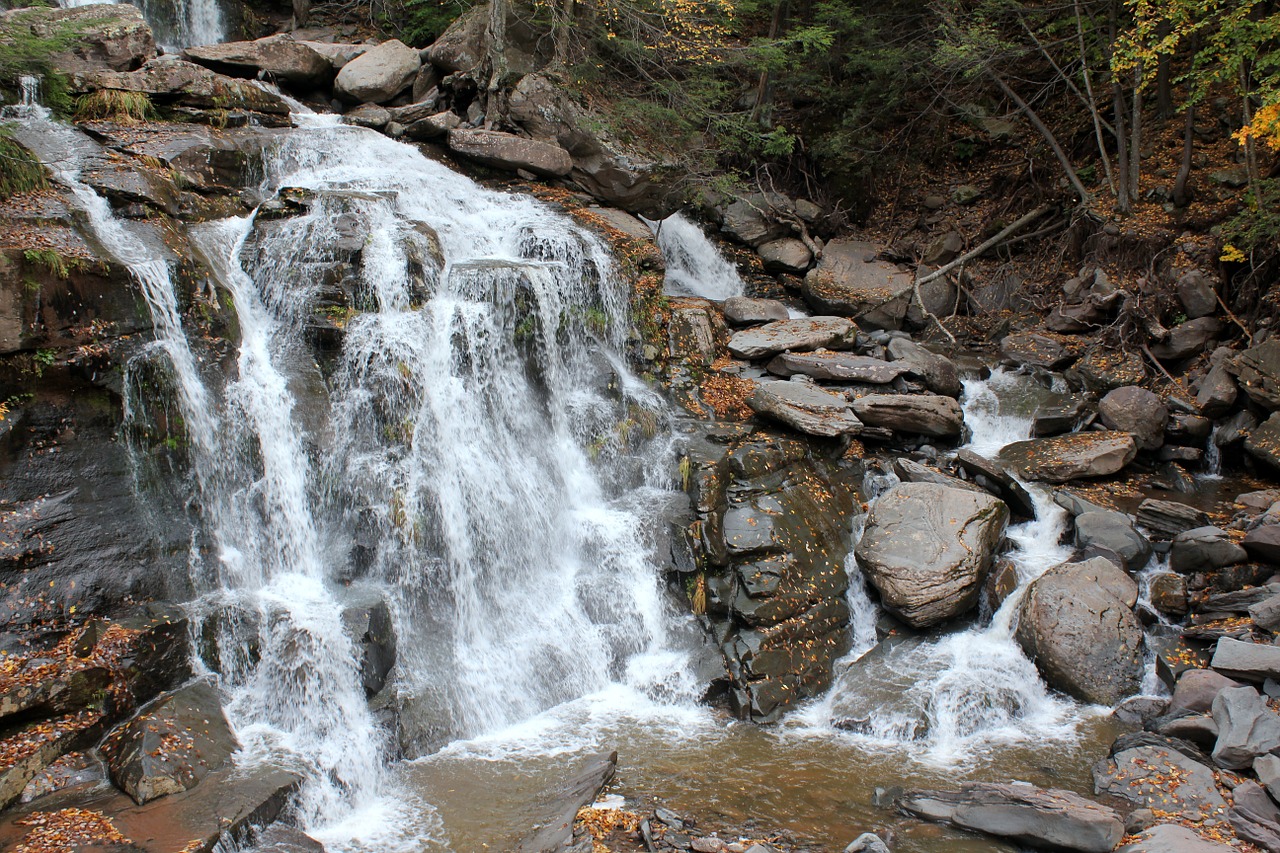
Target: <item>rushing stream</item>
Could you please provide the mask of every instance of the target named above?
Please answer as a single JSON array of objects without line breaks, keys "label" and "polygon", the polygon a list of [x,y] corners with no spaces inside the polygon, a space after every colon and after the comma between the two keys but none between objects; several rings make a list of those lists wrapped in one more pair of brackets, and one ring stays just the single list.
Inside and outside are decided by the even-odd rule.
[{"label": "rushing stream", "polygon": [[[1071,553],[1059,544],[1065,514],[1036,490],[1037,518],[1009,530],[1020,587],[984,625],[875,646],[876,611],[850,555],[854,652],[839,663],[834,688],[770,729],[737,723],[698,703],[700,628],[671,604],[654,569],[652,532],[670,494],[674,441],[667,404],[624,366],[629,298],[605,243],[528,196],[489,191],[401,142],[321,116],[308,116],[270,153],[260,197],[301,199],[302,215],[274,219],[266,203],[253,214],[191,227],[190,239],[212,277],[233,300],[240,333],[233,377],[222,382],[199,360],[184,328],[169,263],[78,176],[87,145],[80,135],[38,113],[24,118],[23,138],[51,164],[103,248],[132,271],[152,311],[156,341],[138,363],[162,354],[181,413],[199,529],[189,562],[197,640],[243,745],[238,761],[283,763],[306,777],[295,815],[330,851],[501,850],[538,814],[538,794],[585,751],[618,748],[624,796],[665,795],[673,806],[739,823],[752,819],[806,833],[835,847],[883,817],[867,817],[876,786],[952,783],[957,774],[1083,788],[1108,718],[1050,693],[1012,638],[1012,616],[1026,584]],[[404,710],[395,734],[371,710],[350,616],[380,607],[390,613],[399,647],[390,685]],[[987,454],[1027,435],[1030,421],[1003,408],[1026,389],[1024,378],[998,373],[966,383],[964,402],[974,449]],[[687,289],[720,299],[742,289],[685,229],[697,226],[672,218],[658,234]],[[343,345],[328,365],[315,363],[306,328],[340,272],[354,304],[335,308]],[[994,850],[937,828],[904,830],[901,851]],[[835,725],[852,717],[871,721],[854,732]]]}]

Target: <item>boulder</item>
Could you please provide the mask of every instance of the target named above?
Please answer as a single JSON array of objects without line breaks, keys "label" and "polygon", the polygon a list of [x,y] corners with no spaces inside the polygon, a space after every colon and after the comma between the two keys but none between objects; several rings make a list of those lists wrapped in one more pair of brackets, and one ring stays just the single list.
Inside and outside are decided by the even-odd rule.
[{"label": "boulder", "polygon": [[1111,431],[1094,431],[1016,442],[1006,446],[997,457],[1024,479],[1060,482],[1083,478],[1106,476],[1118,472],[1135,457],[1137,449],[1133,438],[1126,433]]},{"label": "boulder", "polygon": [[1003,502],[984,494],[928,483],[906,483],[895,486],[874,502],[866,520],[864,532],[854,552],[867,577],[880,593],[884,607],[912,627],[921,628],[937,624],[973,608],[1010,515]]},{"label": "boulder", "polygon": [[419,51],[405,45],[398,40],[392,39],[379,45],[346,63],[338,73],[334,83],[334,95],[349,103],[386,103],[412,85],[420,66]]},{"label": "boulder", "polygon": [[421,52],[423,61],[430,63],[445,73],[465,72],[476,68],[485,57],[485,34],[490,12],[488,3],[479,3],[458,17],[433,44]]},{"label": "boulder", "polygon": [[1259,782],[1265,787],[1274,800],[1280,803],[1280,756],[1272,754],[1260,756],[1254,761],[1253,768],[1258,777]]},{"label": "boulder", "polygon": [[1249,531],[1240,543],[1250,557],[1256,560],[1275,565],[1280,565],[1280,524],[1263,524]]},{"label": "boulder", "polygon": [[1086,388],[1096,393],[1103,393],[1119,387],[1140,384],[1148,375],[1144,358],[1141,354],[1127,351],[1108,348],[1099,348],[1079,359],[1073,368],[1079,375]]},{"label": "boulder", "polygon": [[863,423],[873,426],[884,427],[900,432],[938,437],[954,438],[961,434],[964,424],[963,413],[958,402],[951,397],[939,395],[870,394],[852,399],[851,404],[853,411]]},{"label": "boulder", "polygon": [[342,117],[343,123],[377,130],[386,126],[392,119],[391,112],[385,108],[376,104],[366,103],[347,111]]},{"label": "boulder", "polygon": [[1225,688],[1218,692],[1212,703],[1212,715],[1219,732],[1211,757],[1219,766],[1229,769],[1240,769],[1251,767],[1256,757],[1280,752],[1280,716],[1270,709],[1255,688],[1247,686]]},{"label": "boulder", "polygon": [[1166,823],[1148,829],[1136,835],[1132,841],[1117,849],[1115,853],[1228,853],[1235,849],[1229,845],[1207,840],[1188,827],[1172,823]]},{"label": "boulder", "polygon": [[1150,350],[1153,356],[1163,361],[1172,361],[1188,358],[1205,351],[1222,330],[1222,322],[1212,317],[1203,317],[1182,323],[1170,330],[1169,335],[1163,342],[1151,345]]},{"label": "boulder", "polygon": [[677,210],[683,202],[673,188],[675,174],[666,164],[613,136],[606,130],[608,123],[590,111],[550,77],[531,72],[522,78],[511,93],[508,103],[509,116],[534,139],[558,145],[568,151],[572,159],[571,180],[602,203],[655,220],[665,218]]},{"label": "boulder", "polygon": [[1217,672],[1246,681],[1261,682],[1268,678],[1280,680],[1280,646],[1268,645],[1246,642],[1224,636],[1217,642],[1210,665]]},{"label": "boulder", "polygon": [[1177,295],[1184,308],[1188,318],[1195,319],[1212,315],[1219,309],[1213,282],[1209,275],[1199,270],[1192,270],[1179,277],[1175,286]]},{"label": "boulder", "polygon": [[86,73],[103,70],[120,72],[133,71],[156,56],[156,44],[151,30],[139,8],[126,4],[94,4],[65,8],[33,6],[0,13],[0,41],[7,42],[34,37],[49,40],[55,52],[48,57],[49,63],[65,74]]},{"label": "boulder", "polygon": [[1220,819],[1226,812],[1227,804],[1218,790],[1213,769],[1174,748],[1154,744],[1138,745],[1116,751],[1113,758],[1098,762],[1092,770],[1096,793],[1113,795],[1145,807],[1180,814],[1190,820]]},{"label": "boulder", "polygon": [[1017,641],[1051,685],[1085,702],[1112,705],[1139,690],[1143,671],[1143,630],[1125,600],[1129,595],[1128,578],[1106,560],[1095,559],[1080,563],[1065,563],[1048,571],[1030,585],[1021,607],[1016,634]]},{"label": "boulder", "polygon": [[184,52],[186,58],[220,73],[241,77],[257,77],[261,75],[297,88],[312,88],[326,83],[333,73],[333,66],[330,60],[306,44],[296,41],[287,33],[251,41],[240,41],[186,48]]},{"label": "boulder", "polygon": [[707,309],[698,307],[684,307],[673,309],[668,326],[668,354],[688,364],[693,364],[704,368],[708,367],[716,360],[718,353],[713,325]]},{"label": "boulder", "polygon": [[1137,509],[1136,518],[1138,524],[1146,529],[1157,539],[1170,540],[1179,534],[1198,527],[1208,526],[1209,516],[1201,510],[1183,503],[1148,498],[1143,500]]},{"label": "boulder", "polygon": [[1273,851],[1280,850],[1280,809],[1261,786],[1252,781],[1245,781],[1235,787],[1232,793],[1234,803],[1229,819],[1237,837],[1258,846],[1262,850]]},{"label": "boulder", "polygon": [[760,247],[787,235],[792,228],[781,219],[794,215],[794,203],[787,196],[774,192],[764,193],[754,193],[733,198],[721,211],[721,229],[726,235],[740,243],[754,247]]},{"label": "boulder", "polygon": [[1062,851],[1081,851],[1085,853],[1110,853],[1124,835],[1124,825],[1116,811],[1067,790],[1039,788],[1028,783],[993,783],[972,782],[963,784],[957,792],[912,791],[897,800],[896,805],[906,813],[925,820],[945,823],[964,829],[1008,839],[1019,845]]},{"label": "boulder", "polygon": [[769,416],[803,433],[827,437],[859,433],[863,425],[843,396],[831,393],[808,383],[797,381],[759,381],[747,402],[748,406],[757,413]]},{"label": "boulder", "polygon": [[895,265],[875,259],[881,249],[874,244],[860,241],[837,239],[828,243],[817,266],[807,273],[802,288],[804,298],[814,309],[823,313],[856,318],[866,325],[886,329],[900,329],[906,316],[911,294],[912,276],[899,270]]},{"label": "boulder", "polygon": [[326,59],[335,73],[352,60],[368,51],[373,46],[366,44],[340,43],[325,42],[306,40],[299,40],[299,44],[305,45]]},{"label": "boulder", "polygon": [[206,682],[196,682],[163,697],[132,720],[109,734],[101,748],[113,782],[140,805],[154,799],[193,788],[211,772],[220,768],[239,746],[226,721],[216,689]]},{"label": "boulder", "polygon": [[1273,595],[1249,607],[1248,612],[1255,625],[1275,633],[1280,633],[1280,595]]},{"label": "boulder", "polygon": [[1161,398],[1152,392],[1137,386],[1125,386],[1108,392],[1099,403],[1099,414],[1104,424],[1111,429],[1129,432],[1133,437],[1139,450],[1155,450],[1163,445],[1165,428],[1168,422],[1168,410]]},{"label": "boulder", "polygon": [[1075,545],[1085,555],[1113,556],[1120,560],[1123,567],[1130,571],[1136,571],[1145,566],[1152,553],[1151,545],[1134,527],[1128,515],[1120,512],[1107,511],[1103,512],[1086,512],[1075,517]]},{"label": "boulder", "polygon": [[1226,367],[1237,379],[1241,387],[1252,401],[1270,411],[1280,410],[1280,338],[1273,336],[1264,342],[1245,350],[1225,363]]},{"label": "boulder", "polygon": [[1169,555],[1169,567],[1174,571],[1186,574],[1203,571],[1212,571],[1247,560],[1248,556],[1244,548],[1232,540],[1226,531],[1210,526],[1204,526],[1185,531],[1176,535],[1173,539]]},{"label": "boulder", "polygon": [[965,243],[963,236],[957,232],[951,231],[937,237],[926,247],[920,259],[921,265],[938,266],[948,263],[956,258],[964,251]]},{"label": "boulder", "polygon": [[1158,612],[1169,616],[1178,617],[1185,616],[1189,608],[1187,581],[1184,576],[1168,572],[1164,572],[1156,575],[1149,580],[1149,596],[1152,607]]},{"label": "boulder", "polygon": [[461,118],[451,111],[441,111],[417,120],[405,127],[405,136],[410,139],[418,141],[426,141],[444,137],[461,126],[462,122]]},{"label": "boulder", "polygon": [[452,151],[464,157],[496,168],[512,171],[522,169],[547,177],[559,177],[569,174],[574,164],[568,152],[556,145],[497,131],[458,128],[448,133],[448,145]]},{"label": "boulder", "polygon": [[901,481],[917,483],[933,483],[954,488],[958,488],[986,495],[986,491],[977,485],[946,474],[939,470],[913,461],[904,457],[899,457],[893,461],[893,471]]},{"label": "boulder", "polygon": [[956,462],[959,468],[976,478],[981,478],[982,484],[1008,505],[1014,515],[1029,519],[1036,517],[1036,508],[1032,498],[1023,485],[1012,476],[1002,464],[984,457],[970,450],[962,448],[956,453]]},{"label": "boulder", "polygon": [[1044,368],[1050,370],[1060,370],[1070,365],[1076,358],[1056,336],[1033,332],[1008,335],[1002,340],[1000,346],[1003,356],[1018,364]]},{"label": "boulder", "polygon": [[802,240],[794,238],[781,238],[764,243],[757,248],[757,252],[762,260],[765,272],[778,272],[796,274],[803,274],[809,267],[813,258],[812,253]]},{"label": "boulder", "polygon": [[812,353],[784,353],[777,356],[768,363],[767,370],[776,375],[787,377],[799,374],[816,379],[881,385],[889,383],[907,371],[907,367],[901,363],[886,362],[880,359],[843,352],[820,351]]},{"label": "boulder", "polygon": [[785,304],[776,300],[735,296],[725,299],[721,306],[726,321],[732,326],[745,326],[789,319],[790,315]]},{"label": "boulder", "polygon": [[843,348],[850,344],[856,329],[849,320],[839,317],[812,317],[776,321],[760,327],[739,331],[732,336],[728,344],[729,351],[736,357],[747,359],[757,359],[788,351],[808,351],[825,348]]},{"label": "boulder", "polygon": [[1201,382],[1194,401],[1207,418],[1216,418],[1226,414],[1236,402],[1238,395],[1238,390],[1229,370],[1225,364],[1220,364],[1213,367]]},{"label": "boulder", "polygon": [[1244,446],[1247,453],[1276,470],[1280,470],[1280,412],[1275,412],[1268,419],[1254,428],[1248,435],[1245,440]]},{"label": "boulder", "polygon": [[956,367],[950,359],[942,355],[935,353],[905,337],[897,337],[890,340],[887,349],[894,362],[905,365],[909,374],[920,379],[934,393],[958,398],[963,388]]}]

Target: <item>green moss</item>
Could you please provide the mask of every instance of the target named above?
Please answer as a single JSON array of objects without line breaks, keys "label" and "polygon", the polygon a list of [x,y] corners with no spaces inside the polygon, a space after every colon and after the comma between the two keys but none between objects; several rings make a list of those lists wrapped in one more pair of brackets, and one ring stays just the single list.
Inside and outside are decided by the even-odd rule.
[{"label": "green moss", "polygon": [[43,103],[59,115],[70,115],[73,106],[65,76],[53,65],[52,57],[69,52],[79,45],[82,35],[72,22],[65,22],[45,36],[35,35],[30,25],[43,16],[38,9],[20,9],[9,14],[0,28],[0,87],[12,96],[18,92],[20,76],[35,75],[40,76]]},{"label": "green moss", "polygon": [[0,131],[0,199],[6,199],[16,194],[44,189],[49,186],[48,176],[44,167],[34,155],[16,141]]}]

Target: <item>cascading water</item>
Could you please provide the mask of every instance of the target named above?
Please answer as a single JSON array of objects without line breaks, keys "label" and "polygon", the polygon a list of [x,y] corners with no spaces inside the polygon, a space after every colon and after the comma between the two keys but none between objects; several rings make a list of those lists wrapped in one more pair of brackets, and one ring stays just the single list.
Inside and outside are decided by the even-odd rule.
[{"label": "cascading water", "polygon": [[[128,0],[140,9],[154,33],[158,43],[167,49],[174,50],[199,45],[215,44],[224,40],[226,27],[224,12],[217,0]],[[117,3],[125,0],[57,0],[59,7],[74,8],[101,3]]]},{"label": "cascading water", "polygon": [[[1014,547],[1008,555],[1017,569],[1018,585],[993,616],[990,624],[933,638],[926,636],[886,641],[867,655],[865,645],[838,663],[834,686],[821,701],[795,714],[794,722],[802,733],[829,731],[832,722],[852,733],[847,735],[873,747],[903,747],[927,762],[946,764],[966,761],[1000,743],[1073,738],[1080,719],[1077,705],[1051,694],[1013,638],[1013,620],[1028,584],[1049,568],[1070,558],[1072,549],[1058,544],[1065,525],[1065,513],[1045,490],[1031,486],[1037,518],[1010,528],[1007,534]],[[966,422],[974,433],[968,447],[984,454],[995,453],[1007,443],[1027,438],[1032,419],[1003,413],[1005,397],[1019,394],[1026,378],[995,370],[989,380],[967,379],[963,401]]]},{"label": "cascading water", "polygon": [[743,294],[744,285],[736,267],[724,258],[696,223],[678,213],[659,221],[646,221],[654,232],[667,265],[665,282],[667,292],[676,295],[693,296],[719,301]]}]

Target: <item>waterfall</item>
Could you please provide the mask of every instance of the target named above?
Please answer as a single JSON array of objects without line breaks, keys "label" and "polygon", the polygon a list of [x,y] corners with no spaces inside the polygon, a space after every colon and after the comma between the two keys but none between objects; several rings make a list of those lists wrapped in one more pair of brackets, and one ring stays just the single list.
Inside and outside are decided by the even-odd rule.
[{"label": "waterfall", "polygon": [[[367,705],[358,647],[343,624],[353,604],[382,598],[394,619],[400,657],[391,688],[402,704],[400,739],[410,751],[500,731],[562,704],[619,690],[665,706],[689,706],[698,695],[684,641],[694,630],[667,600],[653,567],[651,533],[669,478],[671,443],[664,400],[627,371],[622,353],[629,322],[629,294],[603,241],[528,196],[487,191],[407,146],[372,132],[311,116],[268,157],[264,196],[287,188],[308,198],[305,214],[276,220],[250,215],[192,227],[189,237],[214,281],[232,297],[240,334],[234,374],[222,387],[205,380],[185,329],[168,263],[77,176],[81,136],[44,118],[28,123],[43,158],[65,164],[58,172],[106,252],[129,267],[151,309],[156,342],[182,415],[200,529],[190,555],[193,625],[242,744],[239,763],[270,762],[297,770],[306,780],[294,806],[300,824],[334,851],[444,849],[449,844],[433,808],[406,788],[392,762],[395,739]],[[326,366],[317,365],[306,336],[320,306],[333,297],[334,270],[344,270],[351,303],[341,308],[344,343]]]},{"label": "waterfall", "polygon": [[[167,50],[174,52],[187,47],[219,43],[225,39],[226,25],[224,13],[218,0],[129,0],[138,7],[151,27],[158,43]],[[121,0],[57,0],[59,7],[74,8],[101,3],[115,3]]]},{"label": "waterfall", "polygon": [[678,212],[661,221],[646,221],[655,234],[667,265],[665,283],[667,292],[674,295],[694,296],[719,301],[743,294],[744,284],[735,266],[724,258],[697,224]]}]

